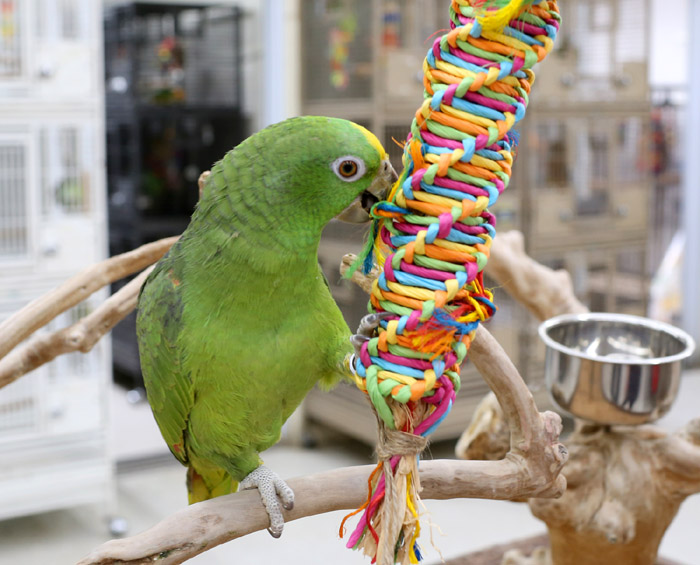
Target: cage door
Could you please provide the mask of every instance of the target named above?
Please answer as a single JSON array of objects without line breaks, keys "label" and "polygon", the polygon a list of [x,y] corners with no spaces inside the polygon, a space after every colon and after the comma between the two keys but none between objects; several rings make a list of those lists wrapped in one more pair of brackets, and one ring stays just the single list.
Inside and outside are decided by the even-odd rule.
[{"label": "cage door", "polygon": [[98,13],[100,9],[99,3],[91,0],[34,0],[36,12],[35,17],[35,35],[32,52],[33,62],[34,88],[40,97],[55,100],[88,97],[97,94],[98,60],[98,36],[94,30],[99,24]]}]

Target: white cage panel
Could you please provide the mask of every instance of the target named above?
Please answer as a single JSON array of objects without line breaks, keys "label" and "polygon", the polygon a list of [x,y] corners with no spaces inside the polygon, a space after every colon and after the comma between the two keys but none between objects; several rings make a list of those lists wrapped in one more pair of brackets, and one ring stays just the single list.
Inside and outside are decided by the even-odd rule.
[{"label": "white cage panel", "polygon": [[88,71],[96,67],[96,58],[101,52],[93,42],[94,33],[90,33],[96,3],[88,0],[35,0],[36,20],[36,46],[34,60],[37,80],[37,92],[44,96],[50,96],[54,99],[66,97],[87,96],[95,92],[95,74]]},{"label": "white cage panel", "polygon": [[89,10],[86,9],[88,2],[84,0],[35,0],[37,29],[37,37],[42,40],[86,40],[89,36]]},{"label": "white cage panel", "polygon": [[95,150],[98,132],[86,122],[55,122],[42,124],[35,130],[39,168],[38,191],[40,195],[37,243],[40,259],[39,268],[42,272],[59,271],[71,272],[81,268],[87,263],[100,260],[102,253],[102,238],[100,234],[104,227],[97,205],[95,192],[100,186],[98,157]]},{"label": "white cage panel", "polygon": [[104,241],[104,215],[99,206],[99,197],[96,192],[101,189],[100,164],[97,148],[99,131],[87,120],[78,119],[73,121],[43,120],[40,124],[30,120],[15,124],[4,123],[0,128],[0,263],[4,261],[23,262],[37,273],[73,272],[102,258]]},{"label": "white cage panel", "polygon": [[30,248],[29,241],[30,235],[29,228],[30,224],[27,186],[29,182],[28,173],[28,146],[26,141],[0,136],[0,260],[21,258],[27,256]]},{"label": "white cage panel", "polygon": [[648,37],[647,28],[647,11],[641,8],[639,0],[619,0],[617,17],[618,29],[615,39],[615,50],[617,62],[621,64],[630,63],[644,63],[647,55],[646,41]]},{"label": "white cage panel", "polygon": [[579,65],[578,70],[583,76],[600,78],[609,76],[612,70],[613,56],[611,49],[611,38],[613,30],[613,7],[610,3],[594,2],[580,2],[575,6],[576,12],[576,20],[578,24],[573,30],[572,36],[579,51],[585,51],[585,56],[579,58]]},{"label": "white cage panel", "polygon": [[0,520],[8,518],[101,501],[102,505],[112,503],[112,474],[111,465],[105,453],[104,439],[96,435],[68,442],[57,440],[42,445],[34,441],[17,442],[13,445],[3,445],[3,465],[0,471],[0,493],[3,503],[0,507]]},{"label": "white cage panel", "polygon": [[571,20],[566,20],[567,25],[563,32],[570,34],[578,56],[578,71],[582,76],[601,77],[610,77],[615,73],[621,71],[621,66],[627,63],[644,63],[647,58],[646,40],[648,36],[647,23],[647,11],[644,3],[637,0],[580,0],[567,6],[565,16],[572,15]]},{"label": "white cage panel", "polygon": [[[7,439],[24,438],[37,435],[41,429],[41,392],[45,370],[41,368],[32,374],[26,376],[0,390],[0,444],[4,443]],[[24,285],[9,276],[3,276],[0,280],[0,322],[10,317],[19,307],[23,306],[38,294],[44,285],[28,283]]]},{"label": "white cage panel", "polygon": [[78,100],[98,96],[100,82],[101,52],[99,38],[101,3],[90,0],[0,0],[0,90],[4,96],[20,99],[42,99],[54,103],[58,100]]},{"label": "white cage panel", "polygon": [[[0,322],[88,265],[104,259],[106,247],[103,172],[102,2],[91,0],[0,0]],[[113,490],[113,469],[107,442],[107,401],[111,373],[109,339],[105,338],[88,354],[75,353],[57,358],[0,390],[0,452],[4,461],[0,469],[0,519],[88,503],[109,504]],[[44,332],[69,327],[105,299],[104,291],[56,319]]]},{"label": "white cage panel", "polygon": [[51,127],[41,127],[38,132],[39,142],[39,162],[41,179],[42,213],[47,218],[58,215],[69,214],[88,214],[91,210],[90,179],[92,167],[94,141],[92,132],[75,125],[60,125]]}]

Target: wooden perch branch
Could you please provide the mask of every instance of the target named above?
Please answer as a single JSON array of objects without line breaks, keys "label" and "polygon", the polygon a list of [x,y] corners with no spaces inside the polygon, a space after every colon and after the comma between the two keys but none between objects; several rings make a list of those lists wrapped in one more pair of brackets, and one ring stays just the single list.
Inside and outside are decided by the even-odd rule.
[{"label": "wooden perch branch", "polygon": [[[154,562],[164,565],[178,564],[220,544],[268,527],[269,521],[256,491],[242,491],[189,506],[168,517],[152,528],[135,536],[105,543],[80,561],[77,565],[132,565]],[[506,460],[497,462],[441,460],[421,462],[422,498],[443,500],[457,498],[509,499],[515,497],[531,495],[534,487],[529,476],[519,462]],[[361,505],[366,497],[367,478],[375,466],[355,466],[288,480],[288,485],[294,490],[296,502],[293,510],[285,512],[285,522],[332,511],[353,509]],[[555,487],[539,494],[557,495],[561,492]]]},{"label": "wooden perch branch", "polygon": [[106,285],[143,269],[160,259],[179,237],[172,237],[144,245],[133,251],[112,257],[104,261],[90,266],[55,289],[34,301],[0,324],[0,360],[4,357],[18,344],[62,313],[86,299],[92,294]]},{"label": "wooden perch branch", "polygon": [[88,353],[99,340],[136,307],[139,290],[153,267],[149,267],[108,299],[89,315],[70,326],[49,334],[37,336],[24,345],[13,350],[0,361],[0,389],[25,374],[52,360],[60,355],[76,351]]},{"label": "wooden perch branch", "polygon": [[[537,262],[525,253],[523,235],[516,230],[498,234],[493,243],[486,273],[507,291],[515,300],[523,305],[541,321],[557,315],[567,313],[587,312],[589,310],[575,296],[570,275],[566,270],[553,270]],[[351,280],[369,294],[372,282],[379,275],[376,269],[366,276],[357,270],[353,273]],[[354,263],[355,255],[349,254],[344,257],[341,272],[343,273]]]},{"label": "wooden perch branch", "polygon": [[[555,271],[537,262],[525,253],[523,234],[517,231],[503,232],[494,240],[488,265],[488,275],[500,285],[518,302],[524,306],[540,321],[562,314],[571,313],[583,313],[589,310],[576,298],[570,274],[563,270]],[[466,459],[484,459],[495,460],[503,458],[507,451],[509,429],[505,424],[506,420],[499,400],[492,394],[487,394],[478,406],[471,423],[459,439],[455,451],[458,457]]]},{"label": "wooden perch branch", "polygon": [[147,267],[161,258],[178,238],[172,237],[147,244],[133,251],[116,256],[91,266],[50,292],[29,304],[0,325],[0,389],[23,375],[62,354],[77,351],[86,352],[92,349],[96,342],[135,308],[140,287],[147,276],[145,271],[108,299],[92,313],[71,326],[47,335],[38,336],[14,351],[17,345],[60,314],[81,302],[106,285]]},{"label": "wooden perch branch", "polygon": [[[511,451],[502,461],[427,461],[422,464],[421,477],[424,498],[445,499],[464,497],[499,499],[516,499],[524,497],[557,497],[563,493],[567,482],[559,473],[567,458],[566,450],[557,440],[562,427],[559,416],[550,412],[540,414],[518,372],[500,346],[484,328],[480,328],[472,345],[471,358],[504,407],[511,435]],[[87,351],[119,321],[135,308],[139,289],[149,271],[143,272],[84,319],[69,327],[51,334],[37,337],[13,352],[18,344],[58,315],[79,303],[103,286],[146,267],[161,258],[177,239],[173,236],[92,266],[26,307],[0,325],[0,387],[62,354],[73,351]],[[180,563],[221,543],[267,527],[268,519],[257,493],[245,491],[214,499],[185,508],[147,531],[130,538],[108,542],[82,560],[81,564],[147,563],[156,560],[163,564]],[[289,485],[295,490],[297,503],[294,509],[287,513],[287,521],[339,509],[358,508],[366,494],[366,480],[373,467],[351,467],[317,475],[290,480]],[[360,275],[354,278],[365,287],[369,281]]]},{"label": "wooden perch branch", "polygon": [[570,487],[562,498],[553,503],[531,498],[528,503],[534,515],[548,525],[553,562],[559,565],[597,565],[602,558],[607,563],[628,563],[636,565],[651,565],[655,563],[659,545],[664,534],[685,498],[700,491],[700,442],[696,435],[700,419],[690,422],[680,433],[672,434],[651,426],[617,427],[580,426],[566,441],[572,453],[567,469]]},{"label": "wooden perch branch", "polygon": [[669,490],[687,496],[700,492],[700,418],[695,418],[679,431],[664,438],[664,440],[654,445],[654,458],[663,461],[664,479],[674,486]]},{"label": "wooden perch branch", "polygon": [[494,239],[486,273],[497,282],[517,301],[528,309],[538,320],[544,320],[560,314],[569,313],[581,313],[589,311],[575,296],[570,275],[566,270],[553,270],[537,262],[526,254],[524,248],[524,239],[522,233],[517,231],[502,232]]}]

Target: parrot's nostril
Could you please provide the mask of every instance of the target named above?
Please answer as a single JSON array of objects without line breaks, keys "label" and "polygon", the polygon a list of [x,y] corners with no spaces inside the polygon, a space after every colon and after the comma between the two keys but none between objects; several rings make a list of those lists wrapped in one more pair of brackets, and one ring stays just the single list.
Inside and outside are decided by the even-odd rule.
[{"label": "parrot's nostril", "polygon": [[362,208],[368,213],[370,214],[371,208],[380,200],[368,191],[364,191],[361,195],[360,199]]}]

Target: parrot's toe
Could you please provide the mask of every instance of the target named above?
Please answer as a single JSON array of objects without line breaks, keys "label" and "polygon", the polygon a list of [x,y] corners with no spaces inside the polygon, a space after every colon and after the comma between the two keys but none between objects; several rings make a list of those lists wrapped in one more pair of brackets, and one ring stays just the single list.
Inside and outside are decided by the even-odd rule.
[{"label": "parrot's toe", "polygon": [[[363,344],[372,338],[381,321],[386,318],[395,315],[389,312],[380,312],[377,313],[365,315],[361,320],[356,334],[355,334],[350,337],[350,341],[355,351],[355,356],[360,356]],[[351,367],[354,367],[354,361],[351,362]]]},{"label": "parrot's toe", "polygon": [[[278,538],[281,536],[284,526],[284,518],[282,514],[282,506],[287,510],[291,510],[294,505],[294,494],[291,488],[275,473],[265,466],[260,466],[248,475],[240,484],[240,490],[245,490],[254,488],[258,489],[263,504],[268,514],[270,521],[270,525],[268,531],[273,537]],[[280,499],[282,503],[280,506]]]},{"label": "parrot's toe", "polygon": [[353,346],[356,355],[359,355],[361,351],[362,345],[370,339],[369,337],[362,335],[356,334],[351,336],[350,341]]},{"label": "parrot's toe", "polygon": [[279,478],[275,483],[276,490],[279,497],[282,502],[282,506],[288,511],[294,509],[294,493],[290,487],[286,483]]},{"label": "parrot's toe", "polygon": [[390,312],[378,312],[380,313],[369,314],[363,317],[360,322],[357,333],[351,336],[350,340],[356,355],[360,355],[363,344],[372,338],[377,328],[382,320],[395,315]]},{"label": "parrot's toe", "polygon": [[356,335],[362,336],[367,338],[371,338],[382,320],[396,315],[390,312],[380,312],[366,315],[361,319]]}]

